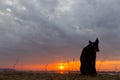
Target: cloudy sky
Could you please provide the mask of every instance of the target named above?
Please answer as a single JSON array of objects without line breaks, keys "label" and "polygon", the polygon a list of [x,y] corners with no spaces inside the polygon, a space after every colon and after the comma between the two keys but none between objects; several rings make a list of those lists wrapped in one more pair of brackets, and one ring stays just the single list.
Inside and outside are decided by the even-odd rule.
[{"label": "cloudy sky", "polygon": [[14,64],[16,59],[19,58],[19,61],[22,65],[27,64],[47,64],[65,61],[65,60],[69,60],[72,61],[73,59],[78,60],[82,50],[88,43],[89,40],[93,41],[98,37],[100,41],[100,51],[97,55],[97,60],[120,60],[120,6],[120,0],[0,0],[0,65],[8,65],[12,66]]}]

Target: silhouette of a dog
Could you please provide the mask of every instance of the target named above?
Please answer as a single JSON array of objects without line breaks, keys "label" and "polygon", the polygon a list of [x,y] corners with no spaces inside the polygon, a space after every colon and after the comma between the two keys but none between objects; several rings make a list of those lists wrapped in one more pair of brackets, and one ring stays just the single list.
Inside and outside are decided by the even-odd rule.
[{"label": "silhouette of a dog", "polygon": [[94,41],[96,42],[93,42],[89,41],[89,45],[86,46],[83,50],[80,57],[81,67],[80,68],[81,74],[86,75],[97,75],[96,68],[95,69],[96,56],[96,52],[100,51],[99,50],[99,42],[98,38]]}]

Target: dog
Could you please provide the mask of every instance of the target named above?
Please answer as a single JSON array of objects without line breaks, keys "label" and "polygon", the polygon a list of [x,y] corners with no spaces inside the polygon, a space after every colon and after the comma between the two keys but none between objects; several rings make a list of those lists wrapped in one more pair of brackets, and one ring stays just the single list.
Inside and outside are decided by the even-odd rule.
[{"label": "dog", "polygon": [[84,48],[83,49],[81,54],[80,59],[81,64],[80,69],[81,74],[86,75],[97,75],[96,68],[95,67],[96,63],[95,65],[96,61],[96,52],[99,52],[99,40],[97,37],[96,40],[93,42],[89,41],[89,45],[88,45]]}]

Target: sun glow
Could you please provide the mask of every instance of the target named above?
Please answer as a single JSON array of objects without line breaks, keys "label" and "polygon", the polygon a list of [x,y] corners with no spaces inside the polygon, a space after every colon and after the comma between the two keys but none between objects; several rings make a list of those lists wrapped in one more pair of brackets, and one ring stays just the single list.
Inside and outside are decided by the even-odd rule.
[{"label": "sun glow", "polygon": [[60,65],[59,68],[60,70],[64,70],[64,66],[62,65]]},{"label": "sun glow", "polygon": [[68,66],[64,63],[59,63],[58,66],[59,72],[60,74],[64,74],[67,67],[65,66]]},{"label": "sun glow", "polygon": [[65,65],[67,64],[63,63],[59,63],[58,66],[59,70],[63,71],[64,69],[65,71]]}]

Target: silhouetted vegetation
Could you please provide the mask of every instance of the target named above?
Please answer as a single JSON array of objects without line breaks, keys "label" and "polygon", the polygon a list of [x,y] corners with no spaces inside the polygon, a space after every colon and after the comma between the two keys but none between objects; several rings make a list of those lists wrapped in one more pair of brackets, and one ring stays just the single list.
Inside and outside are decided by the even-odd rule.
[{"label": "silhouetted vegetation", "polygon": [[13,72],[9,71],[7,72],[0,72],[0,80],[120,80],[120,75],[115,75],[103,74],[99,74],[96,76],[84,76],[77,73],[68,73],[64,74],[54,73],[47,73],[33,72],[26,72],[12,71]]}]

